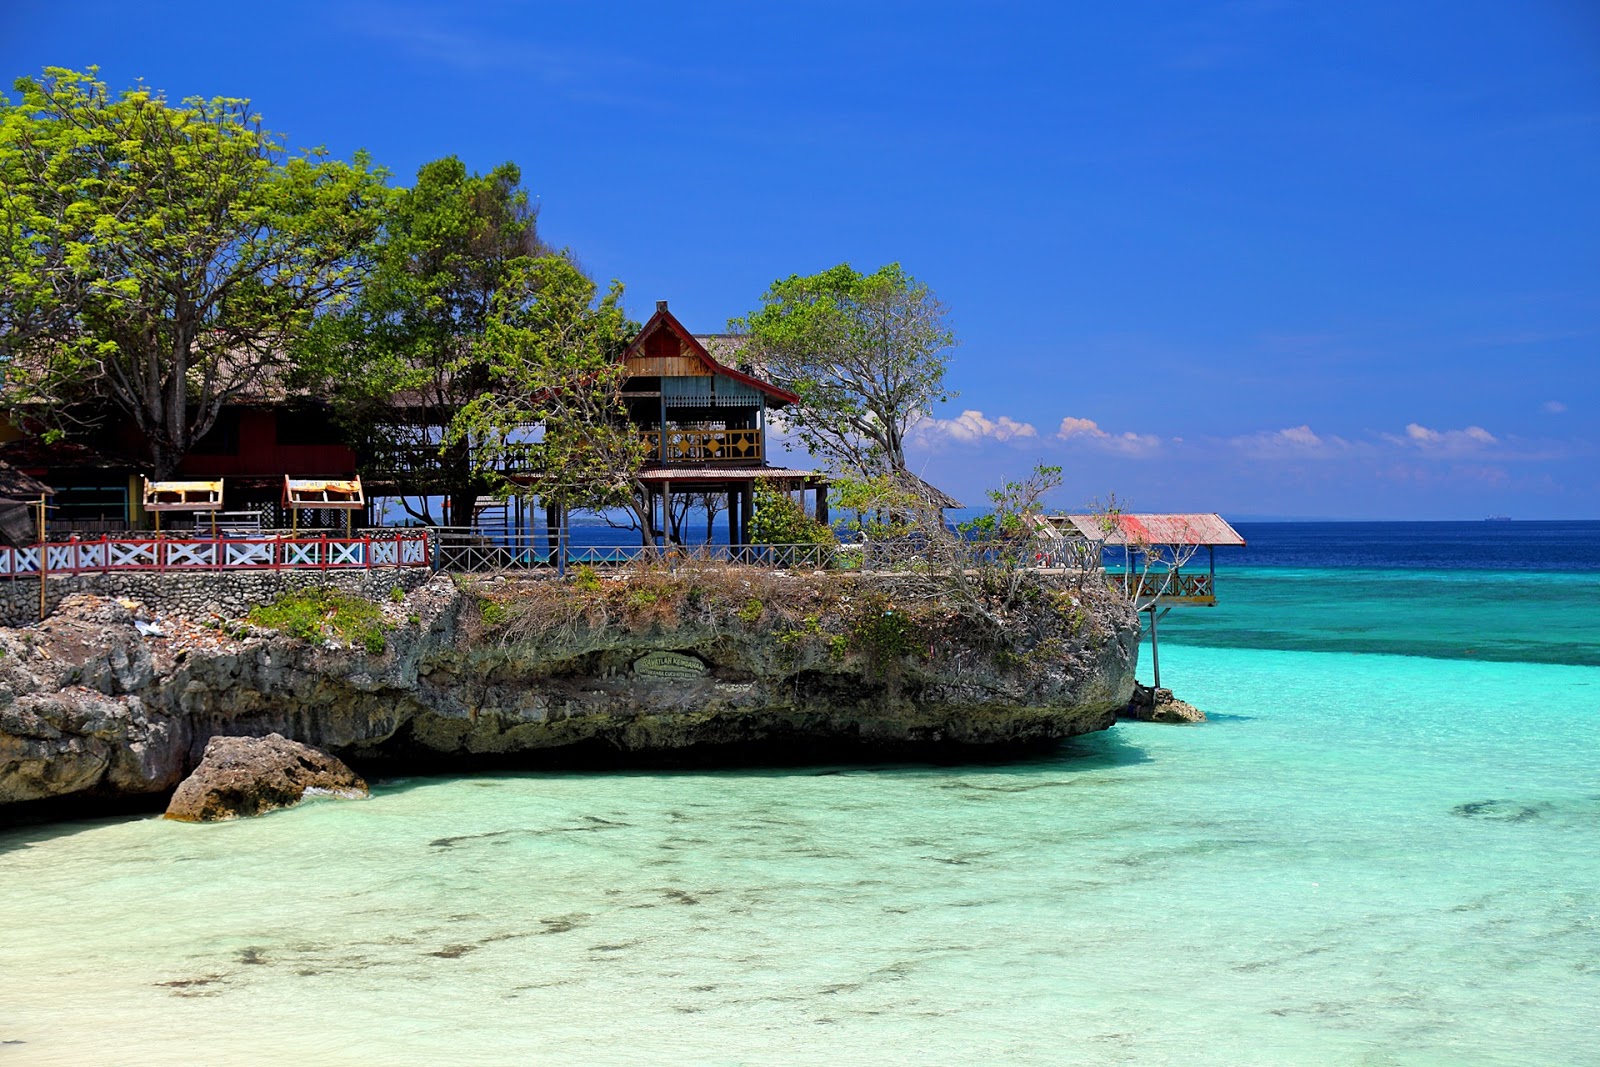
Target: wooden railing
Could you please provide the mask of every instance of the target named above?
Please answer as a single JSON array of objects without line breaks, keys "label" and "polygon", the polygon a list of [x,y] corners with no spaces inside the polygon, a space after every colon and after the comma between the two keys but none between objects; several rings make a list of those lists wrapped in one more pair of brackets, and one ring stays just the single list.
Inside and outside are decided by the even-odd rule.
[{"label": "wooden railing", "polygon": [[1186,601],[1205,603],[1215,603],[1214,581],[1209,573],[1181,573],[1152,572],[1141,575],[1109,574],[1108,579],[1117,587],[1134,594],[1133,598],[1137,603]]},{"label": "wooden railing", "polygon": [[420,531],[386,534],[375,531],[352,537],[173,537],[142,535],[56,542],[19,548],[0,547],[0,578],[38,577],[42,568],[53,576],[139,571],[295,570],[366,569],[377,567],[425,567],[432,563],[428,533]]},{"label": "wooden railing", "polygon": [[644,435],[651,456],[662,463],[747,462],[760,462],[763,458],[762,430],[755,429],[714,430],[670,430],[648,431]]},{"label": "wooden railing", "polygon": [[471,469],[491,465],[508,474],[530,471],[535,446],[518,444],[505,446],[491,458],[479,449],[473,449],[466,457],[450,454],[441,457],[439,445],[425,444],[421,445],[398,445],[387,448],[373,455],[361,464],[362,475],[370,479],[438,475],[455,470],[463,460]]},{"label": "wooden railing", "polygon": [[643,563],[660,563],[670,565],[706,565],[733,564],[781,569],[820,570],[846,565],[840,546],[807,544],[767,545],[643,545],[639,542],[603,545],[562,543],[554,546],[546,532],[500,532],[490,537],[475,529],[433,528],[435,569],[454,572],[500,572],[538,570],[586,565],[604,567]]}]

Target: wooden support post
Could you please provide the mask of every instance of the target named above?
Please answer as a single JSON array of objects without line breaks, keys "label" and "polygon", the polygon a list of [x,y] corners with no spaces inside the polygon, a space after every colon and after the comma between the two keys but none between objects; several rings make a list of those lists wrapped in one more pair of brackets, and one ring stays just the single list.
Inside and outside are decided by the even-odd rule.
[{"label": "wooden support post", "polygon": [[548,551],[551,557],[555,557],[558,551],[559,543],[559,510],[558,505],[546,498],[545,504],[546,538]]},{"label": "wooden support post", "polygon": [[671,481],[666,479],[663,483],[662,497],[664,542],[669,546],[677,540],[679,533],[671,502]]},{"label": "wooden support post", "polygon": [[822,483],[815,488],[815,516],[817,521],[825,526],[830,524],[827,485]]},{"label": "wooden support post", "polygon": [[729,560],[733,558],[734,547],[737,543],[737,491],[730,486],[727,492],[727,518],[729,553]]},{"label": "wooden support post", "polygon": [[39,602],[38,615],[41,622],[45,619],[47,612],[48,543],[47,532],[47,507],[45,495],[41,494],[38,503],[39,557],[38,564],[39,586]]},{"label": "wooden support post", "polygon": [[750,545],[750,528],[753,520],[754,502],[753,483],[747,483],[741,490],[740,523],[740,546],[744,547]]},{"label": "wooden support post", "polygon": [[558,576],[564,578],[566,570],[567,540],[568,536],[567,527],[567,507],[562,503],[557,505],[557,542],[556,557]]}]

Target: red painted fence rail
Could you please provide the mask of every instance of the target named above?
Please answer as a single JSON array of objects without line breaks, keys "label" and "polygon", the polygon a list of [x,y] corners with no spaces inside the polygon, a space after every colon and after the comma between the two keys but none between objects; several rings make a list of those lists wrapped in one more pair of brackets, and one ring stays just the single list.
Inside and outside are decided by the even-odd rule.
[{"label": "red painted fence rail", "polygon": [[431,541],[425,532],[388,537],[306,538],[252,537],[196,538],[145,537],[110,537],[38,544],[22,548],[0,547],[0,579],[38,576],[42,557],[49,575],[73,575],[136,571],[177,572],[204,571],[324,570],[427,567],[432,563]]}]

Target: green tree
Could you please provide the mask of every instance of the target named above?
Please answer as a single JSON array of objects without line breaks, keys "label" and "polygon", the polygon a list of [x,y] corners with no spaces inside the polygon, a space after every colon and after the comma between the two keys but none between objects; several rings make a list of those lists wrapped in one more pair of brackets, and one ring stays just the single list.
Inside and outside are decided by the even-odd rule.
[{"label": "green tree", "polygon": [[[490,487],[468,436],[447,432],[458,414],[490,385],[492,370],[481,345],[495,315],[523,301],[529,280],[549,274],[534,261],[548,251],[537,236],[536,213],[516,165],[507,162],[480,176],[453,156],[423,164],[412,187],[397,194],[374,252],[375,268],[360,297],[342,317],[327,321],[306,347],[308,367],[322,389],[331,393],[367,467],[400,473],[411,482],[449,499],[453,523],[468,524],[475,498]],[[419,518],[432,523],[425,499],[406,505]]]},{"label": "green tree", "polygon": [[943,385],[954,335],[945,322],[945,309],[927,286],[909,275],[896,262],[865,275],[844,263],[808,277],[795,276],[775,282],[762,297],[762,307],[729,323],[731,331],[747,335],[745,353],[774,382],[801,396],[801,402],[783,414],[807,449],[838,471],[870,479],[879,473],[906,471],[905,433],[937,403],[955,395]]},{"label": "green tree", "polygon": [[941,509],[909,483],[889,477],[845,481],[840,504],[854,513],[868,540],[868,567],[905,571],[913,585],[920,583],[922,594],[976,624],[999,641],[1010,642],[1018,636],[1012,627],[1017,608],[1037,586],[1036,570],[1045,553],[1059,546],[1042,521],[1045,497],[1061,487],[1061,467],[1039,465],[1022,479],[1005,481],[987,494],[992,508],[987,513],[952,529],[944,520]]},{"label": "green tree", "polygon": [[0,344],[7,361],[6,398],[12,409],[56,431],[68,420],[120,413],[143,433],[153,474],[165,478],[215,422],[223,406],[244,394],[281,384],[289,366],[289,349],[317,313],[345,299],[362,274],[362,250],[374,235],[388,191],[364,154],[347,163],[328,159],[320,149],[293,155],[244,100],[187,98],[177,105],[141,86],[114,95],[94,74],[53,67],[15,83],[21,100],[0,99]]},{"label": "green tree", "polygon": [[511,270],[495,295],[484,332],[463,359],[482,372],[484,387],[455,414],[444,438],[447,449],[470,441],[473,472],[495,488],[507,488],[501,472],[514,454],[542,497],[565,509],[627,509],[645,531],[648,527],[648,507],[640,475],[648,447],[628,421],[621,393],[627,369],[619,358],[638,327],[621,310],[622,285],[614,281],[604,295],[566,254],[549,254],[528,259]]},{"label": "green tree", "polygon": [[806,514],[802,505],[767,479],[756,482],[754,508],[750,526],[750,539],[754,544],[777,545],[811,545],[836,543],[837,539],[831,527]]}]

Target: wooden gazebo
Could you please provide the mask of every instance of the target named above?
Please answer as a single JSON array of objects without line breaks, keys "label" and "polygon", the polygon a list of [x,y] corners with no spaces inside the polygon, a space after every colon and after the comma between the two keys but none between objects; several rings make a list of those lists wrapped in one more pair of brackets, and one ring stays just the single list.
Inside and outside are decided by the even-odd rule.
[{"label": "wooden gazebo", "polygon": [[[1148,613],[1154,685],[1160,688],[1158,620],[1175,606],[1215,606],[1215,547],[1245,547],[1245,539],[1217,513],[1110,513],[1039,516],[1042,529],[1066,542],[1075,542],[1081,558],[1098,566],[1107,547],[1122,549],[1122,573],[1108,576],[1132,602],[1137,612]],[[1208,552],[1205,572],[1184,572],[1181,565],[1202,547]]]}]

